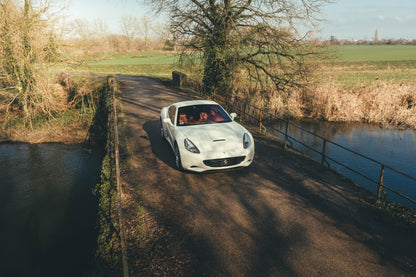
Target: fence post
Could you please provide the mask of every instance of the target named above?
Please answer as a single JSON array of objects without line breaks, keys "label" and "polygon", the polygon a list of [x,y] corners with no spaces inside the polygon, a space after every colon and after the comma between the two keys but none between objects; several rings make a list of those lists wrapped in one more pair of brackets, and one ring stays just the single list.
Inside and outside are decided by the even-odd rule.
[{"label": "fence post", "polygon": [[243,101],[240,100],[240,117],[242,121],[243,119]]},{"label": "fence post", "polygon": [[326,137],[323,141],[322,157],[321,162],[321,166],[323,166],[325,161],[325,157],[326,145],[326,141],[327,143]]},{"label": "fence post", "polygon": [[385,166],[382,163],[381,167],[381,171],[379,181],[378,185],[379,184],[377,195],[377,199],[380,200],[381,194],[383,190],[383,182]]},{"label": "fence post", "polygon": [[285,150],[287,146],[288,136],[288,132],[289,118],[286,118],[286,122],[285,133],[285,137],[284,148]]},{"label": "fence post", "polygon": [[262,133],[262,110],[260,110],[259,115],[259,132]]}]

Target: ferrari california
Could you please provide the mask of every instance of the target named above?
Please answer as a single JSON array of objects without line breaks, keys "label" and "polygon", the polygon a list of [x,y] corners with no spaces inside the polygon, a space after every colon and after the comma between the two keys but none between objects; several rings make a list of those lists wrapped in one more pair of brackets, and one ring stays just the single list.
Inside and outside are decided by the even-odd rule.
[{"label": "ferrari california", "polygon": [[236,113],[228,114],[220,105],[213,101],[207,100],[191,100],[175,103],[163,108],[160,115],[160,131],[161,137],[169,142],[174,154],[176,167],[179,169],[200,172],[211,170],[222,170],[241,167],[247,167],[252,163],[254,156],[254,141],[252,136],[248,130],[235,121]]}]

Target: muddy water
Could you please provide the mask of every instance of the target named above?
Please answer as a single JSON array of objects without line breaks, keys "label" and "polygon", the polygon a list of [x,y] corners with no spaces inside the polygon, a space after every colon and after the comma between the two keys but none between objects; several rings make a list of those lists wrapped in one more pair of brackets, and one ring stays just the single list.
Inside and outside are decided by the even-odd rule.
[{"label": "muddy water", "polygon": [[82,276],[91,270],[96,240],[95,226],[96,212],[96,201],[91,192],[98,180],[100,164],[100,157],[95,153],[90,152],[77,145],[47,144],[34,145],[26,144],[0,144],[0,220],[1,224],[0,233],[0,276]]},{"label": "muddy water", "polygon": [[[375,125],[349,124],[332,123],[316,121],[293,121],[293,123],[304,129],[317,134],[345,147],[399,170],[416,178],[416,130],[400,130],[392,128],[381,128]],[[344,150],[328,142],[325,151],[326,155],[369,177],[374,180],[378,181],[380,177],[381,169],[380,165]],[[404,177],[387,168],[384,173],[384,179],[383,183],[391,188],[416,200],[416,181]],[[322,152],[323,146],[323,140],[292,126],[289,129],[289,135],[293,136],[298,140],[308,145],[313,149]],[[375,193],[377,190],[378,186],[370,181],[333,162],[329,162],[330,167],[337,170],[342,174]],[[321,155],[305,147],[298,143],[292,142],[295,148],[304,152],[318,161],[321,161]],[[386,190],[387,195],[387,199],[407,205],[416,207],[416,205]],[[280,122],[274,125],[275,128],[285,132],[285,123]]]}]

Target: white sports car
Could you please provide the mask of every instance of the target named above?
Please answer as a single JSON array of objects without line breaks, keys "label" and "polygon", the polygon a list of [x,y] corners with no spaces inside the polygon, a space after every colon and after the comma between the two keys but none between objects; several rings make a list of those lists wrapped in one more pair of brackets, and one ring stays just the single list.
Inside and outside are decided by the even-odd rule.
[{"label": "white sports car", "polygon": [[247,167],[252,163],[254,156],[254,141],[252,135],[242,126],[234,121],[236,114],[232,112],[231,116],[219,105],[216,102],[207,100],[192,100],[175,103],[162,109],[160,116],[160,127],[161,137],[167,140],[171,146],[173,150],[175,158],[175,163],[178,169],[182,169],[199,172],[210,170],[220,170],[241,167]]}]

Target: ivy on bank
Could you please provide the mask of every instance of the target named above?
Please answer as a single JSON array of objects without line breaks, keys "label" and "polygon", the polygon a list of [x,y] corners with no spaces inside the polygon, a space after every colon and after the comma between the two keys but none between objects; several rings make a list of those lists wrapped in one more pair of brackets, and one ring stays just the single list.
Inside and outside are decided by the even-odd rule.
[{"label": "ivy on bank", "polygon": [[106,124],[98,128],[100,134],[107,134],[105,144],[106,153],[103,159],[101,170],[100,183],[95,186],[94,193],[98,200],[97,225],[98,234],[97,241],[97,247],[95,255],[96,263],[96,274],[106,276],[117,276],[121,275],[122,269],[121,246],[117,216],[117,191],[115,175],[114,140],[114,125],[112,107],[112,101],[113,97],[111,85],[112,78],[109,78],[109,86],[106,93],[102,95],[100,102],[102,107],[101,114],[97,114],[97,118],[105,119]]}]

